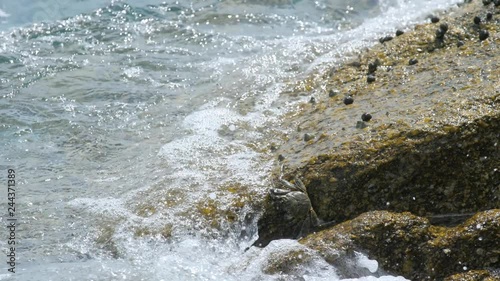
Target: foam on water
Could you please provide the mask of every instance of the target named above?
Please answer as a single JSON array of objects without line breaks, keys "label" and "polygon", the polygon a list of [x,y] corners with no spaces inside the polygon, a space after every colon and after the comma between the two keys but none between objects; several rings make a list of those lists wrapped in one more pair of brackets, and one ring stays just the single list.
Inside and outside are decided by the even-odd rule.
[{"label": "foam on water", "polygon": [[[292,240],[273,241],[267,248],[245,250],[255,238],[259,204],[271,183],[269,173],[276,163],[270,148],[277,137],[295,128],[280,128],[280,118],[314,95],[321,100],[327,88],[290,95],[286,94],[306,76],[325,71],[365,47],[373,45],[380,36],[422,21],[427,14],[460,1],[454,0],[417,1],[401,0],[380,0],[379,4],[357,9],[348,1],[289,1],[283,5],[271,5],[264,1],[255,1],[250,4],[229,1],[197,1],[193,3],[148,1],[149,6],[132,1],[130,6],[121,1],[87,14],[88,10],[63,13],[69,19],[19,28],[1,35],[0,66],[3,71],[0,106],[2,126],[0,133],[6,140],[1,156],[10,161],[1,167],[15,166],[21,172],[20,185],[27,192],[20,197],[21,220],[18,280],[274,280],[280,276],[263,273],[271,260],[281,258],[287,251],[302,250],[314,257],[306,264],[295,269],[306,280],[338,280],[337,270],[314,253]],[[360,254],[351,262],[360,269],[382,275],[377,263]],[[9,13],[13,19],[20,12],[0,7],[0,21]],[[354,280],[405,280],[399,277],[361,277]],[[12,280],[12,275],[0,275],[0,280]]]}]

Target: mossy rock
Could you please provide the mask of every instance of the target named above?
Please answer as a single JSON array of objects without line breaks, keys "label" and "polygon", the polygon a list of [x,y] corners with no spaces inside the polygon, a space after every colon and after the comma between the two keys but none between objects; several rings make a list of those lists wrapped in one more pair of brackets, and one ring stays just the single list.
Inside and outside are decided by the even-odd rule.
[{"label": "mossy rock", "polygon": [[[431,44],[439,25],[428,23],[363,53],[354,61],[361,67],[353,67],[350,62],[323,76],[325,80],[319,81],[308,77],[303,84],[314,86],[323,82],[323,89],[340,89],[340,94],[322,99],[315,104],[304,104],[301,110],[293,112],[283,122],[284,131],[290,131],[275,153],[283,156],[279,166],[286,166],[284,178],[290,180],[298,175],[306,185],[313,208],[322,221],[340,222],[354,218],[362,213],[375,210],[386,210],[396,212],[408,212],[432,219],[440,215],[473,213],[490,209],[500,208],[500,173],[498,169],[500,129],[500,60],[494,59],[500,50],[499,18],[483,24],[492,36],[483,42],[479,41],[477,28],[472,23],[473,15],[486,13],[481,2],[473,2],[454,12],[451,17],[442,16],[441,21],[448,23],[449,29],[440,47],[431,52],[422,47]],[[376,60],[381,64],[375,74],[378,79],[373,83],[366,83],[367,64]],[[284,220],[279,213],[269,211],[274,217],[263,217],[262,221],[278,224]],[[374,117],[361,128],[356,125],[362,114],[368,112]],[[347,106],[343,104],[343,95],[353,95],[354,103]],[[291,236],[284,230],[271,235],[276,239]],[[306,142],[302,139],[305,134],[323,136]],[[418,65],[407,65],[410,58],[418,58]],[[455,46],[459,39],[466,43],[460,47]],[[268,203],[266,210],[275,207]]]},{"label": "mossy rock", "polygon": [[444,281],[499,281],[500,279],[500,273],[496,273],[496,274],[491,271],[487,270],[474,270],[463,273],[461,273],[450,276],[444,279]]},{"label": "mossy rock", "polygon": [[[339,223],[335,226],[308,236],[300,242],[322,254],[325,260],[341,269],[345,264],[345,257],[351,257],[355,251],[366,251],[386,270],[413,280],[442,280],[448,276],[474,270],[498,269],[500,252],[500,173],[499,169],[500,149],[500,63],[498,59],[500,40],[499,18],[482,23],[481,28],[489,31],[491,37],[481,42],[478,37],[479,29],[472,22],[473,16],[491,12],[493,6],[485,7],[479,0],[461,6],[450,15],[441,17],[441,23],[448,23],[449,30],[441,41],[435,38],[438,25],[429,23],[420,25],[413,30],[360,54],[356,59],[324,74],[313,73],[287,94],[291,96],[326,90],[325,97],[316,99],[316,103],[303,103],[282,122],[283,130],[289,132],[277,146],[276,155],[282,155],[280,165],[286,167],[284,178],[290,180],[297,176],[305,183],[313,209],[321,220]],[[261,221],[267,226],[275,224],[277,230],[259,234],[269,240],[292,237],[295,229],[291,227],[283,227],[284,217],[295,211],[280,211],[268,200]],[[366,83],[367,65],[377,60],[379,64],[374,83]],[[357,127],[363,113],[369,113],[374,117]],[[347,95],[353,96],[354,103],[346,106],[342,99]],[[305,142],[304,134],[322,136]],[[336,89],[341,93],[328,97],[329,89]],[[409,59],[418,58],[418,64],[409,65]],[[276,169],[276,177],[280,176],[281,170]],[[457,217],[470,219],[454,221]],[[436,219],[451,219],[444,222]],[[351,277],[347,271],[344,277]]]},{"label": "mossy rock", "polygon": [[299,242],[320,253],[326,261],[340,268],[346,256],[352,256],[353,251],[365,251],[373,258],[377,260],[382,268],[395,274],[400,274],[412,280],[441,280],[447,276],[467,270],[484,270],[488,268],[500,268],[500,208],[479,213],[462,224],[455,227],[438,227],[431,225],[428,219],[416,216],[409,213],[393,213],[385,211],[374,211],[365,213],[351,220],[347,221],[325,230],[310,235]]}]

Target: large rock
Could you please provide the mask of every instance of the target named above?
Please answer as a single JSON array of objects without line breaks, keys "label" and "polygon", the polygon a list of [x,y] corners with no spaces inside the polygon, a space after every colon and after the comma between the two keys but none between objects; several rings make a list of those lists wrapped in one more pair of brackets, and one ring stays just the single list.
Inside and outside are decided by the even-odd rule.
[{"label": "large rock", "polygon": [[[285,178],[290,179],[297,175],[301,177],[307,188],[311,203],[318,216],[325,221],[343,222],[371,210],[407,211],[433,220],[442,217],[449,218],[451,214],[467,214],[500,207],[500,81],[500,72],[498,19],[482,24],[481,28],[489,30],[490,36],[485,42],[478,39],[479,28],[472,23],[474,15],[486,13],[485,9],[481,3],[474,2],[453,13],[453,17],[443,17],[440,21],[448,23],[448,30],[443,40],[436,40],[436,24],[419,25],[416,29],[363,53],[354,63],[347,63],[325,76],[327,85],[326,90],[335,89],[341,93],[333,97],[327,97],[314,104],[305,104],[302,111],[293,113],[282,125],[286,128],[293,129],[277,151],[287,172]],[[280,225],[281,232],[269,233],[264,225],[284,222],[277,212],[272,212],[273,204],[269,204],[259,224],[259,235],[269,240],[290,236],[287,225]],[[376,60],[379,64],[374,83],[366,83],[367,64]],[[355,103],[344,106],[343,95],[352,95]],[[372,113],[373,119],[366,122],[359,119],[364,112]],[[418,63],[412,66],[408,63],[410,58],[418,58]],[[304,141],[305,133],[316,138]],[[317,86],[310,79],[308,89]],[[457,48],[457,41],[463,41],[464,45]]]},{"label": "large rock", "polygon": [[470,271],[463,273],[455,274],[444,279],[444,281],[499,281],[500,279],[500,275],[488,270],[472,270],[474,271]]},{"label": "large rock", "polygon": [[366,251],[370,257],[376,259],[385,270],[402,275],[411,280],[439,280],[447,276],[470,270],[484,270],[490,268],[500,269],[500,208],[479,213],[457,227],[438,227],[431,225],[427,219],[415,216],[409,213],[393,213],[385,211],[376,211],[365,213],[352,220],[347,221],[328,229],[310,235],[299,242],[319,252],[328,262],[342,268],[346,256],[352,256],[353,251]]}]

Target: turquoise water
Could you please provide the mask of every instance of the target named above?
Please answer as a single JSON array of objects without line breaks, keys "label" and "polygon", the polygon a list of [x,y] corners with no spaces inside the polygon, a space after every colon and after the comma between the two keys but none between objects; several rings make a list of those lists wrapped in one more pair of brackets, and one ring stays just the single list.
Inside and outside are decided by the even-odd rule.
[{"label": "turquoise water", "polygon": [[[8,273],[5,264],[1,267],[0,280],[273,280],[279,276],[264,275],[262,268],[267,256],[288,248],[301,247],[292,241],[278,241],[266,249],[243,250],[256,239],[255,226],[259,211],[256,207],[270,185],[269,172],[276,163],[269,148],[277,136],[285,135],[287,131],[279,126],[282,116],[313,96],[322,100],[328,89],[319,89],[294,96],[285,94],[291,85],[312,73],[325,71],[365,47],[373,45],[378,37],[423,21],[428,14],[455,4],[454,0],[422,1],[401,0],[359,1],[337,0],[299,1],[258,0],[248,1],[97,1],[73,0],[30,1],[0,1],[0,134],[1,138],[0,165],[3,175],[10,168],[16,170],[17,262],[15,275]],[[302,273],[306,280],[335,280],[335,269],[319,259]],[[360,261],[360,267],[373,267],[374,261]],[[4,238],[0,243],[6,253],[7,242]],[[1,219],[6,223],[6,209]],[[385,280],[397,279],[386,275]]]}]

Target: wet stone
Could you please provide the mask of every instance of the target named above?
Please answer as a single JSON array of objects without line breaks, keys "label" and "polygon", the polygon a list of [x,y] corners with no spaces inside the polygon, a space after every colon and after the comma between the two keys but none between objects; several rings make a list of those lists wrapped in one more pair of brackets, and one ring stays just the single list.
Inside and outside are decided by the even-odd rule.
[{"label": "wet stone", "polygon": [[308,142],[309,141],[314,139],[314,135],[311,135],[306,133],[305,135],[304,133],[304,141]]},{"label": "wet stone", "polygon": [[280,162],[286,159],[285,158],[281,153],[279,156],[278,154],[278,161],[280,161]]},{"label": "wet stone", "polygon": [[384,43],[392,40],[394,38],[391,36],[386,36],[379,39],[380,44],[381,43]]},{"label": "wet stone", "polygon": [[352,62],[347,65],[358,68],[361,67],[361,63],[357,61],[353,62]]},{"label": "wet stone", "polygon": [[445,38],[444,37],[445,33],[447,32],[441,29],[437,29],[436,32],[436,38],[437,40],[441,40]]},{"label": "wet stone", "polygon": [[440,20],[438,17],[434,16],[431,17],[431,22],[434,23],[438,23]]},{"label": "wet stone", "polygon": [[486,30],[481,30],[479,33],[479,39],[482,41],[486,40],[489,36],[489,32]]},{"label": "wet stone", "polygon": [[464,46],[465,43],[462,41],[458,41],[457,43],[457,47],[461,47]]},{"label": "wet stone", "polygon": [[489,21],[491,21],[493,18],[493,14],[491,13],[487,13],[486,19]]},{"label": "wet stone", "polygon": [[374,75],[370,74],[368,75],[367,76],[367,82],[370,83],[374,82],[376,79],[376,77]]},{"label": "wet stone", "polygon": [[313,97],[311,97],[309,101],[309,103],[314,104],[316,103],[316,99]]},{"label": "wet stone", "polygon": [[[457,226],[451,227],[435,227],[425,218],[416,216],[408,212],[398,213],[393,213],[385,211],[373,211],[364,213],[353,219],[341,223],[328,229],[314,233],[299,242],[316,251],[330,263],[340,268],[345,267],[340,262],[354,250],[361,248],[366,251],[369,256],[379,261],[382,268],[391,272],[401,275],[410,280],[417,280],[474,281],[499,280],[495,269],[499,266],[497,249],[500,245],[497,238],[500,229],[499,220],[500,209],[478,212],[475,216]],[[340,272],[343,278],[351,278],[359,276],[353,276],[351,272]],[[467,275],[463,275],[466,270],[474,270]],[[449,275],[456,275],[452,279]]]},{"label": "wet stone", "polygon": [[449,24],[444,23],[440,24],[440,29],[446,33],[448,30],[449,29],[448,25]]},{"label": "wet stone", "polygon": [[401,30],[397,30],[396,32],[396,36],[400,36],[404,34],[405,33]]},{"label": "wet stone", "polygon": [[481,20],[479,16],[475,16],[473,20],[474,24],[479,25],[481,22]]},{"label": "wet stone", "polygon": [[369,63],[368,66],[368,72],[369,74],[373,73],[377,70],[378,64],[375,62],[371,63]]},{"label": "wet stone", "polygon": [[372,115],[368,113],[363,113],[361,117],[362,120],[366,122],[370,121],[372,119]]},{"label": "wet stone", "polygon": [[330,90],[329,93],[329,97],[334,97],[338,95],[339,93],[339,91],[335,90]]},{"label": "wet stone", "polygon": [[[396,46],[378,44],[359,58],[364,68],[378,56],[385,66],[393,65],[397,72],[377,74],[380,83],[366,84],[351,67],[339,67],[330,85],[342,85],[342,95],[352,93],[360,101],[353,107],[327,106],[313,118],[310,110],[304,110],[303,115],[285,124],[291,128],[297,124],[317,124],[317,128],[309,127],[310,132],[333,131],[336,145],[328,140],[305,144],[299,136],[280,148],[280,152],[287,157],[287,178],[298,174],[303,179],[312,205],[318,217],[325,221],[335,221],[341,223],[331,228],[332,232],[309,236],[301,242],[315,250],[325,247],[325,261],[333,263],[339,261],[336,249],[364,249],[379,261],[381,268],[396,274],[402,274],[410,280],[442,280],[449,275],[473,269],[500,268],[498,255],[499,211],[485,214],[461,226],[432,225],[436,218],[452,218],[500,207],[498,185],[500,174],[497,170],[499,153],[497,144],[500,121],[496,80],[489,77],[498,77],[498,63],[491,55],[497,53],[496,34],[492,33],[491,44],[477,44],[480,29],[486,29],[493,33],[498,29],[491,21],[483,28],[473,25],[473,17],[497,10],[486,11],[479,0],[463,6],[467,8],[458,19],[446,17],[441,21],[449,24],[448,45],[464,46],[459,49],[451,48],[439,51],[437,42],[432,42],[435,29],[446,30],[441,25],[428,23],[415,31],[407,31]],[[285,237],[295,237],[290,226],[273,227],[283,221],[282,216],[266,224]],[[410,69],[405,65],[413,58],[419,58],[419,71],[410,71],[408,75],[391,75]],[[374,112],[376,118],[369,123],[360,119],[359,112]],[[387,210],[395,213],[379,212],[360,216],[374,210]],[[383,114],[390,108],[390,118]],[[356,240],[343,243],[341,239]],[[431,111],[437,114],[426,118]],[[271,206],[266,211],[276,211]],[[328,237],[332,243],[326,244]]]},{"label": "wet stone", "polygon": [[413,58],[409,60],[409,65],[414,65],[418,63],[418,60],[414,58]]},{"label": "wet stone", "polygon": [[350,96],[346,96],[348,97],[345,97],[343,101],[345,105],[349,105],[353,103],[354,101],[354,99]]}]

